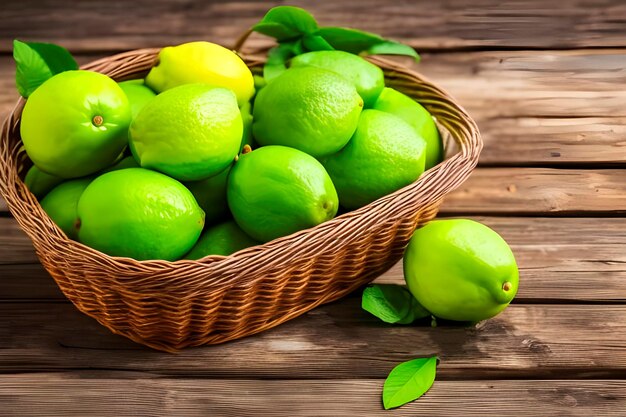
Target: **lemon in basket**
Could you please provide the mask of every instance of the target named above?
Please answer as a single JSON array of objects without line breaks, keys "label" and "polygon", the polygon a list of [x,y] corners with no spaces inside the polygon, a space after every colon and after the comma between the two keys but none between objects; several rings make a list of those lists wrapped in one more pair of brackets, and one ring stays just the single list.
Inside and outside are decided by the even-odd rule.
[{"label": "lemon in basket", "polygon": [[423,173],[426,143],[408,124],[396,116],[376,110],[369,109],[362,112],[355,133],[346,146],[337,153],[321,160],[330,175],[337,190],[340,204],[349,209],[356,209],[415,181]]},{"label": "lemon in basket", "polygon": [[312,156],[292,148],[280,146],[266,146],[242,155],[232,168],[228,179],[227,194],[228,205],[238,225],[250,236],[256,240],[264,242],[315,226],[334,217],[338,208],[337,193],[330,178],[322,165]]},{"label": "lemon in basket", "polygon": [[519,274],[514,255],[505,241],[494,231],[486,226],[474,221],[465,219],[436,220],[415,231],[406,250],[404,258],[404,274],[409,289],[419,303],[435,316],[444,319],[460,321],[479,321],[491,318],[506,308],[515,296],[518,288]]},{"label": "lemon in basket", "polygon": [[240,149],[243,133],[242,117],[234,93],[228,89],[216,88],[203,84],[186,84],[163,92],[147,103],[133,120],[130,127],[130,146],[134,156],[142,167],[156,170],[182,181],[192,181],[205,179],[221,172],[233,162]]},{"label": "lemon in basket", "polygon": [[148,102],[156,96],[156,93],[146,86],[143,80],[140,79],[136,80],[132,80],[120,82],[118,84],[127,96],[131,110],[132,118],[134,118],[145,105]]},{"label": "lemon in basket", "polygon": [[201,83],[216,87],[222,87],[232,90],[236,95],[240,106],[251,99],[254,93],[254,82],[252,73],[240,57],[232,51],[219,45],[203,41],[198,41],[163,48],[159,53],[157,63],[150,71],[145,80],[147,86],[159,93],[184,84]]},{"label": "lemon in basket", "polygon": [[77,215],[78,202],[82,194],[93,179],[92,177],[87,177],[64,182],[52,189],[41,201],[41,206],[48,215],[70,239],[76,240],[78,236],[75,226]]},{"label": "lemon in basket", "polygon": [[316,157],[332,154],[345,146],[355,129],[363,106],[363,101],[350,81],[330,71],[313,67],[290,68],[273,80],[259,92],[255,100],[253,111],[253,133],[256,140],[260,145],[279,145],[293,147]]},{"label": "lemon in basket", "polygon": [[291,61],[291,68],[297,67],[310,66],[329,70],[338,74],[347,79],[355,85],[357,91],[364,101],[364,107],[367,108],[372,106],[380,94],[384,87],[384,75],[382,70],[377,66],[354,54],[337,50],[331,51],[318,51],[310,52],[294,57]]},{"label": "lemon in basket", "polygon": [[422,106],[414,100],[402,93],[391,88],[384,88],[377,101],[374,103],[373,108],[382,111],[390,113],[399,117],[414,128],[420,136],[424,138],[427,142],[425,161],[425,169],[429,169],[439,163],[443,158],[443,146],[438,129],[431,114]]},{"label": "lemon in basket", "polygon": [[227,222],[221,223],[207,229],[201,236],[196,244],[189,253],[185,255],[185,259],[199,259],[209,255],[218,255],[227,256],[245,248],[257,245],[259,243],[243,232],[241,229],[233,220]]},{"label": "lemon in basket", "polygon": [[115,81],[102,74],[89,71],[78,70],[63,72],[51,77],[37,88],[29,97],[23,109],[20,128],[22,140],[28,156],[41,171],[63,178],[72,178],[81,177],[98,171],[114,162],[127,144],[127,132],[131,119],[131,110],[125,94]]},{"label": "lemon in basket", "polygon": [[128,168],[107,173],[96,178],[84,191],[78,203],[78,218],[76,222],[80,241],[85,244],[109,255],[134,258],[138,260],[159,259],[173,261],[187,253],[196,242],[204,226],[204,214],[191,193],[179,182],[161,173],[141,168]]},{"label": "lemon in basket", "polygon": [[24,182],[28,189],[39,199],[43,198],[47,193],[63,181],[63,179],[59,177],[45,173],[35,166],[33,165],[28,171],[24,179]]},{"label": "lemon in basket", "polygon": [[206,179],[198,181],[193,181],[185,182],[184,185],[191,191],[199,205],[205,213],[205,221],[207,225],[214,223],[229,217],[229,211],[227,201],[226,192],[228,176],[231,168],[229,167],[220,173]]}]

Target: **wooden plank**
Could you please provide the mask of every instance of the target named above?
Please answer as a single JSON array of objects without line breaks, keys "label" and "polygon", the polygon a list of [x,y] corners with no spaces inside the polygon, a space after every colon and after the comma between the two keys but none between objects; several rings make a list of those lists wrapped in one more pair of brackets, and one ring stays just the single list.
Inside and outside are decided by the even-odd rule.
[{"label": "wooden plank", "polygon": [[[445,88],[463,104],[476,120],[481,130],[485,144],[480,163],[493,165],[587,163],[626,163],[626,143],[623,139],[626,132],[626,91],[619,87],[626,83],[626,50],[603,51],[589,50],[583,51],[484,52],[461,54],[426,54],[417,69]],[[10,111],[17,98],[13,77],[14,72],[12,58],[5,56],[0,58],[0,114],[5,115]],[[78,55],[78,60],[82,63],[92,60],[97,56]]]},{"label": "wooden plank", "polygon": [[626,214],[626,170],[610,169],[600,170],[549,169],[537,168],[482,168],[474,171],[466,182],[446,197],[440,213],[453,214],[489,214],[562,215],[569,214],[590,216],[600,214]]},{"label": "wooden plank", "polygon": [[[0,398],[6,415],[35,416],[114,416],[125,415],[136,410],[145,415],[170,417],[174,415],[197,416],[309,416],[313,417],[347,415],[387,416],[391,413],[382,409],[381,402],[382,380],[369,379],[321,380],[245,380],[148,378],[116,372],[82,372],[78,373],[41,373],[0,376]],[[466,416],[505,415],[544,416],[548,415],[587,416],[622,416],[626,406],[626,381],[618,380],[546,380],[443,381],[437,380],[428,393],[418,400],[392,412],[395,416]]]},{"label": "wooden plank", "polygon": [[[594,301],[626,301],[626,254],[624,250],[626,243],[626,218],[523,218],[473,217],[499,232],[511,246],[516,256],[522,280],[517,298],[518,302],[557,301],[561,300]],[[4,249],[0,254],[0,300],[64,299],[53,280],[37,262],[27,237],[17,230],[15,220],[2,218],[0,222],[0,240]],[[403,284],[402,267],[400,263],[378,278],[378,282]]]},{"label": "wooden plank", "polygon": [[358,298],[347,299],[318,308],[298,318],[263,333],[225,344],[185,350],[175,355],[153,351],[111,333],[95,321],[79,313],[72,305],[63,303],[1,303],[0,311],[0,367],[5,373],[79,369],[141,371],[155,374],[234,378],[328,379],[333,378],[385,378],[391,368],[401,361],[437,354],[441,359],[439,374],[443,379],[528,378],[623,378],[626,374],[626,305],[512,305],[499,316],[473,327],[446,325],[433,328],[427,323],[410,326],[387,325],[362,310]]},{"label": "wooden plank", "polygon": [[[579,0],[566,0],[556,3],[546,3],[540,0],[529,0],[503,3],[497,0],[480,0],[472,2],[470,8],[465,0],[434,2],[423,0],[382,5],[378,0],[367,0],[338,2],[329,0],[313,2],[294,0],[288,4],[304,7],[311,11],[322,25],[335,26],[353,26],[406,42],[420,49],[479,48],[489,47],[510,48],[565,48],[626,46],[625,26],[626,8],[620,0],[601,0],[590,3]],[[3,24],[0,30],[0,48],[5,51],[10,50],[12,38],[31,39],[61,43],[74,50],[115,50],[180,43],[199,39],[233,41],[245,30],[261,18],[268,9],[277,3],[268,1],[206,2],[179,2],[138,0],[131,5],[123,1],[93,1],[78,4],[70,1],[48,2],[28,0],[5,5],[3,12]]]}]

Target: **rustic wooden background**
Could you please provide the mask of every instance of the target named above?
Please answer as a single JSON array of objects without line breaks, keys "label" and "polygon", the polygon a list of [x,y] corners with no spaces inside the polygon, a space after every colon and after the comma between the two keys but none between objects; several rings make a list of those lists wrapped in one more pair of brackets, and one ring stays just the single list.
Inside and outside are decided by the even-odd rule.
[{"label": "rustic wooden background", "polygon": [[[0,416],[76,415],[243,416],[250,415],[323,416],[350,415],[465,416],[505,415],[626,416],[626,91],[626,2],[615,0],[545,0],[355,1],[289,2],[310,9],[323,25],[349,25],[409,43],[422,53],[423,61],[416,68],[453,94],[477,120],[486,144],[479,166],[468,182],[447,199],[440,215],[477,218],[501,233],[512,246],[521,269],[521,287],[515,303],[498,317],[471,328],[451,327],[438,328],[384,325],[360,309],[358,293],[262,334],[219,346],[191,349],[172,355],[151,351],[110,333],[68,303],[36,260],[30,242],[0,202]],[[119,51],[202,39],[228,44],[278,2],[258,1],[79,1],[24,0],[4,2],[0,10],[0,114],[6,115],[17,98],[11,54],[12,39],[47,41],[67,46],[81,63]],[[391,412],[382,411],[380,395],[384,378],[396,363],[434,353],[441,357],[438,378],[430,392],[418,401]],[[379,281],[402,283],[401,268],[395,267]],[[267,40],[255,36],[252,46],[267,45]]]}]

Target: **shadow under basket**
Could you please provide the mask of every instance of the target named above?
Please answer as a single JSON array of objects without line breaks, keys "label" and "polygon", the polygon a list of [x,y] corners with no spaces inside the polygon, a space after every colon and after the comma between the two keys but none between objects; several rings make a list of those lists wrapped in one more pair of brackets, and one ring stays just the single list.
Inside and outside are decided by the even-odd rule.
[{"label": "shadow under basket", "polygon": [[[415,182],[360,209],[346,213],[320,225],[228,256],[210,256],[198,261],[138,261],[127,258],[111,257],[70,239],[51,221],[21,179],[30,163],[21,142],[19,126],[24,100],[20,100],[3,125],[0,147],[0,189],[13,216],[31,239],[41,262],[65,295],[79,310],[95,319],[113,332],[155,349],[173,351],[186,347],[225,342],[263,331],[300,315],[321,304],[337,300],[374,279],[399,260],[415,228],[434,218],[444,196],[464,182],[476,165],[482,145],[478,129],[467,113],[446,93],[412,70],[388,60],[372,56],[371,61],[385,70],[386,84],[416,99],[435,116],[443,136],[448,157],[440,164],[426,172]],[[82,68],[104,73],[117,80],[144,76],[156,60],[159,49],[144,49],[112,56],[87,64]],[[243,56],[250,69],[257,70],[263,65],[263,56]]]}]

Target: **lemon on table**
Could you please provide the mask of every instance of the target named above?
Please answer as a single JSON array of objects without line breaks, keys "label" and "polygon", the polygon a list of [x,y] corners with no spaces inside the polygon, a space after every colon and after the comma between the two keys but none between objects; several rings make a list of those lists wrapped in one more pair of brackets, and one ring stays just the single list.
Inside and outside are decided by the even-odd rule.
[{"label": "lemon on table", "polygon": [[342,77],[330,71],[313,67],[290,68],[273,80],[259,92],[255,100],[253,111],[253,133],[256,140],[260,145],[279,145],[293,147],[316,157],[332,154],[345,146],[355,129],[363,106],[363,101],[352,84]]},{"label": "lemon on table", "polygon": [[185,259],[200,259],[209,255],[218,255],[227,256],[245,248],[257,245],[259,243],[243,232],[241,229],[234,221],[228,221],[214,226],[204,231],[196,244],[189,253],[185,255]]},{"label": "lemon on table", "polygon": [[192,181],[204,179],[217,174],[231,164],[239,151],[243,133],[243,125],[241,115],[233,92],[223,88],[216,88],[201,84],[187,84],[165,91],[146,104],[132,122],[130,128],[130,146],[134,156],[142,167],[157,170],[181,181]]},{"label": "lemon on table", "polygon": [[157,63],[150,71],[145,80],[146,85],[159,93],[184,84],[201,83],[216,87],[222,87],[232,90],[236,95],[240,106],[251,99],[254,93],[254,82],[252,73],[240,57],[232,51],[217,44],[202,41],[198,41],[163,48],[159,53]]},{"label": "lemon on table", "polygon": [[354,84],[357,91],[364,101],[364,107],[368,108],[372,106],[380,94],[384,87],[384,76],[383,71],[379,67],[352,53],[336,50],[331,51],[318,51],[310,52],[294,57],[291,61],[291,68],[310,66],[324,69],[332,71],[345,78]]},{"label": "lemon on table", "polygon": [[442,161],[444,152],[443,145],[439,132],[433,118],[427,110],[417,102],[409,97],[398,91],[391,88],[384,88],[378,99],[373,106],[374,109],[390,113],[399,117],[414,128],[420,136],[426,140],[425,170],[429,169]]},{"label": "lemon on table", "polygon": [[519,274],[514,256],[508,245],[495,231],[475,221],[463,219],[435,220],[416,230],[406,250],[404,260],[404,274],[409,289],[419,303],[435,316],[444,319],[460,321],[479,321],[493,317],[505,309],[515,296],[518,288]]},{"label": "lemon on table", "polygon": [[376,110],[367,109],[362,112],[355,133],[348,143],[340,152],[322,159],[323,164],[329,173],[338,192],[340,205],[349,209],[356,209],[417,180],[424,170],[424,162],[426,143],[409,125],[396,116]]},{"label": "lemon on table", "polygon": [[127,96],[131,110],[132,118],[134,118],[145,105],[148,102],[156,96],[156,93],[144,84],[144,80],[131,80],[120,82],[118,84]]},{"label": "lemon on table", "polygon": [[77,210],[79,199],[84,191],[94,178],[91,177],[65,181],[53,189],[40,201],[41,206],[48,215],[70,239],[76,240],[78,238],[76,228]]},{"label": "lemon on table", "polygon": [[190,250],[197,240],[203,228],[204,222],[204,214],[191,193],[179,182],[161,173],[141,168],[130,168],[110,172],[99,176],[85,189],[78,203],[78,218],[77,223],[79,240],[89,246],[112,256],[130,257],[138,260],[161,259],[171,261],[178,259]]},{"label": "lemon on table", "polygon": [[28,171],[24,179],[24,182],[28,189],[39,199],[43,198],[47,193],[63,181],[62,178],[49,174],[40,170],[37,166],[33,165]]},{"label": "lemon on table", "polygon": [[62,178],[73,178],[80,177],[96,172],[114,162],[127,143],[127,132],[131,117],[130,107],[126,96],[117,83],[105,75],[89,71],[77,70],[59,73],[46,81],[31,94],[24,107],[21,118],[21,136],[28,156],[40,170]]},{"label": "lemon on table", "polygon": [[266,146],[242,155],[232,168],[228,180],[227,193],[228,205],[237,223],[249,236],[261,242],[266,242],[319,224],[334,217],[338,208],[337,193],[330,178],[322,165],[313,157],[295,149],[281,146]]},{"label": "lemon on table", "polygon": [[229,167],[220,173],[204,180],[185,182],[184,185],[191,191],[199,205],[205,213],[205,224],[212,224],[229,217],[229,212],[226,193],[228,176],[231,168]]}]

